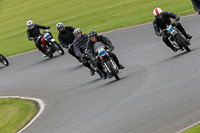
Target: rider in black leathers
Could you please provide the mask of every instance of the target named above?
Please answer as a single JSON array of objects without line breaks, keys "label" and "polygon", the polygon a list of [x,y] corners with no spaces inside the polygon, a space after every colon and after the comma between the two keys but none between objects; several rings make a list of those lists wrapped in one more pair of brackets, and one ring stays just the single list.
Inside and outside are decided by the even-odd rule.
[{"label": "rider in black leathers", "polygon": [[192,4],[193,4],[194,10],[195,10],[199,13],[197,14],[200,14],[200,0],[191,0]]},{"label": "rider in black leathers", "polygon": [[80,28],[76,28],[74,31],[75,36],[76,36],[73,42],[74,50],[74,52],[76,55],[77,56],[82,60],[84,66],[89,68],[91,76],[95,75],[94,74],[94,72],[87,60],[86,56],[85,58],[85,54],[84,52],[86,48],[86,45],[88,41],[88,35],[86,34],[82,34],[82,30],[81,32]]},{"label": "rider in black leathers", "polygon": [[167,32],[160,32],[160,28],[162,30],[166,28],[167,25],[170,25],[172,23],[170,19],[171,18],[175,19],[176,22],[174,23],[172,25],[176,27],[187,39],[191,39],[193,37],[188,34],[187,34],[185,30],[180,23],[177,22],[178,21],[180,20],[180,17],[177,15],[173,13],[167,11],[163,12],[160,8],[155,8],[153,12],[153,13],[155,17],[154,22],[153,20],[153,25],[155,32],[156,35],[158,36],[162,36],[162,38],[166,45],[171,48],[175,53],[178,49],[174,47],[168,39],[168,37]]},{"label": "rider in black leathers", "polygon": [[[93,30],[89,32],[89,40],[87,44],[86,49],[88,50],[90,58],[93,60],[96,60],[95,55],[95,53],[93,47],[95,43],[99,41],[100,42],[101,42],[106,45],[109,49],[109,53],[108,51],[109,54],[113,59],[119,68],[120,69],[124,69],[125,67],[119,63],[119,61],[117,57],[112,51],[114,50],[114,46],[113,46],[111,41],[106,37],[102,35],[97,35],[96,31],[93,31]],[[101,68],[101,66],[102,65],[98,64],[97,65]],[[98,61],[96,62],[98,63]]]},{"label": "rider in black leathers", "polygon": [[46,53],[41,46],[41,42],[38,40],[37,39],[38,36],[41,35],[39,28],[40,29],[49,29],[52,27],[48,26],[42,26],[37,24],[33,24],[33,22],[34,21],[30,20],[29,21],[28,20],[26,24],[28,28],[27,32],[28,38],[31,42],[33,40],[34,41],[37,48],[45,55],[46,55]]},{"label": "rider in black leathers", "polygon": [[59,31],[58,38],[62,47],[67,48],[68,48],[68,52],[79,61],[81,61],[79,57],[75,55],[74,50],[74,48],[72,44],[70,47],[68,46],[73,43],[73,42],[75,38],[74,34],[73,33],[75,28],[71,26],[68,26],[64,27],[64,24],[62,22],[58,22],[56,25],[56,27],[58,30]]}]

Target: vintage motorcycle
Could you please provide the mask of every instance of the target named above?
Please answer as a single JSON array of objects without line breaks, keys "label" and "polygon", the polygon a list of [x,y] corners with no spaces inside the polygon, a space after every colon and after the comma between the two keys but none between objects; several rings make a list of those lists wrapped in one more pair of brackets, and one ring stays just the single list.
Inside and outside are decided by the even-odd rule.
[{"label": "vintage motorcycle", "polygon": [[94,72],[98,73],[101,79],[103,77],[103,73],[100,68],[96,65],[96,62],[92,61],[89,56],[88,53],[87,49],[85,49],[83,53],[83,63],[87,62],[91,65],[90,66]]},{"label": "vintage motorcycle", "polygon": [[4,57],[1,53],[0,55],[0,61],[4,66],[8,66],[9,64],[8,59],[7,61],[6,57]]},{"label": "vintage motorcycle", "polygon": [[42,33],[44,34],[41,34],[41,35],[37,37],[37,41],[40,41],[41,43],[41,47],[43,48],[46,53],[45,55],[50,58],[51,58],[53,57],[53,53],[57,51],[60,55],[64,55],[64,51],[62,47],[61,47],[59,43],[56,42],[51,33],[52,32],[50,32],[47,30]]},{"label": "vintage motorcycle", "polygon": [[[189,47],[188,46],[190,45],[190,41],[187,39],[185,37],[175,26],[171,26],[174,24],[170,25],[167,25],[166,29],[163,30],[163,32],[167,32],[167,33],[169,36],[169,40],[173,46],[177,48],[178,49],[182,50],[183,52],[184,48],[187,52],[190,52],[191,51]],[[174,21],[173,23],[175,23]]]},{"label": "vintage motorcycle", "polygon": [[119,80],[120,79],[118,75],[119,73],[119,69],[115,62],[109,54],[109,48],[108,48],[101,42],[97,42],[95,43],[93,48],[94,48],[95,53],[97,53],[97,57],[96,55],[98,62],[99,60],[102,67],[103,67],[103,71],[106,73],[109,78],[112,78],[113,76],[117,79],[115,80]]}]

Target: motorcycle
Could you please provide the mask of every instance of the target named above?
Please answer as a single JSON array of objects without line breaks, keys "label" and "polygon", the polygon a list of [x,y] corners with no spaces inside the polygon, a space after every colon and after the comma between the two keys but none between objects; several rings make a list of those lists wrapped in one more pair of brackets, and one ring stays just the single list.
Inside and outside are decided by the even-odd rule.
[{"label": "motorcycle", "polygon": [[188,46],[190,45],[190,41],[187,39],[185,37],[175,26],[171,26],[174,24],[170,25],[172,24],[168,25],[167,25],[166,29],[163,30],[164,33],[166,31],[169,36],[169,40],[173,46],[177,48],[178,49],[179,49],[183,51],[184,49],[188,52],[189,52],[191,51],[189,47]]},{"label": "motorcycle", "polygon": [[[97,56],[96,56],[98,60],[99,61],[100,61],[102,68],[103,66],[103,71],[106,73],[109,78],[112,78],[113,76],[117,79],[115,80],[119,80],[120,79],[118,75],[119,73],[119,69],[115,62],[109,54],[109,51],[108,53],[109,49],[109,48],[106,47],[103,43],[99,42],[97,42],[95,43],[93,48],[94,48],[95,53],[97,53]],[[107,51],[106,49],[107,49],[108,49]]]},{"label": "motorcycle", "polygon": [[64,51],[62,47],[61,47],[59,43],[56,42],[51,33],[52,32],[50,32],[47,30],[43,32],[44,33],[40,35],[37,39],[37,41],[40,41],[41,42],[41,46],[44,50],[46,53],[46,57],[47,55],[50,59],[51,58],[53,57],[53,53],[57,51],[60,55],[64,55]]},{"label": "motorcycle", "polygon": [[1,53],[0,55],[0,61],[4,66],[8,66],[9,64],[8,59],[7,61],[6,57],[4,57]]},{"label": "motorcycle", "polygon": [[94,72],[98,73],[101,78],[103,77],[103,73],[100,69],[96,64],[96,62],[92,61],[89,56],[88,53],[87,49],[85,49],[83,53],[83,63],[88,62],[90,66]]}]

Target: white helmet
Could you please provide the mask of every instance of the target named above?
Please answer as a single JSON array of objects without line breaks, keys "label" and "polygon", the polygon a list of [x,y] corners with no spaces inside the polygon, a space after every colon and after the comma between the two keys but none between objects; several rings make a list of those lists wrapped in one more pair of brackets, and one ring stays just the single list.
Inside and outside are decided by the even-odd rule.
[{"label": "white helmet", "polygon": [[76,35],[83,32],[81,30],[80,28],[76,28],[74,31],[75,36]]},{"label": "white helmet", "polygon": [[59,30],[62,26],[64,29],[64,24],[62,22],[58,22],[56,25],[56,28]]},{"label": "white helmet", "polygon": [[162,13],[162,9],[158,8],[155,8],[153,11],[154,16],[157,16],[161,14]]},{"label": "white helmet", "polygon": [[29,29],[33,29],[34,27],[33,21],[31,20],[29,20],[29,22],[28,20],[26,24]]}]

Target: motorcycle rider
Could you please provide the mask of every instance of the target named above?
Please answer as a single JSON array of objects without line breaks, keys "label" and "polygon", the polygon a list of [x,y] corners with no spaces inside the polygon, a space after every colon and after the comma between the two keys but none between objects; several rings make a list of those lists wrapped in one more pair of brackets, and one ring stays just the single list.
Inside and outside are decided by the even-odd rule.
[{"label": "motorcycle rider", "polygon": [[[95,61],[96,60],[95,56],[95,52],[93,48],[94,44],[99,41],[100,42],[101,42],[106,45],[109,49],[109,51],[108,52],[111,57],[112,57],[116,64],[119,68],[120,69],[124,69],[125,67],[119,63],[119,61],[117,57],[112,51],[114,50],[114,46],[113,46],[111,41],[106,37],[102,35],[98,35],[96,31],[93,30],[89,32],[89,40],[87,44],[86,49],[88,50],[90,58]],[[96,64],[100,66],[101,66],[100,64]],[[98,63],[98,61],[96,62]]]},{"label": "motorcycle rider", "polygon": [[34,41],[36,46],[39,50],[40,51],[44,54],[44,58],[46,56],[46,52],[44,50],[41,46],[41,42],[38,40],[37,39],[38,36],[41,35],[39,28],[40,29],[49,29],[52,27],[48,26],[43,26],[36,24],[34,24],[32,20],[28,20],[26,24],[28,28],[27,31],[28,38],[30,41]]},{"label": "motorcycle rider", "polygon": [[154,22],[153,20],[153,25],[155,32],[156,35],[158,36],[162,36],[162,39],[167,46],[171,48],[175,53],[178,49],[174,47],[168,39],[168,37],[167,32],[160,32],[160,30],[162,30],[166,28],[166,26],[171,24],[171,20],[169,19],[171,18],[175,19],[176,22],[174,23],[172,25],[176,27],[187,39],[191,39],[192,37],[191,35],[187,34],[185,30],[179,22],[177,22],[178,21],[180,20],[180,17],[177,15],[168,11],[164,11],[163,13],[162,9],[158,8],[155,8],[153,11],[153,13],[155,17]]},{"label": "motorcycle rider", "polygon": [[84,66],[89,68],[91,76],[95,75],[94,74],[94,71],[93,70],[88,62],[83,61],[85,59],[83,58],[86,58],[83,53],[86,48],[86,45],[88,41],[88,36],[87,34],[83,34],[80,28],[77,28],[74,30],[75,38],[73,42],[74,50],[74,54],[75,52],[76,56],[78,56],[83,62],[83,64]]},{"label": "motorcycle rider", "polygon": [[68,52],[73,56],[80,62],[81,62],[80,58],[77,56],[76,55],[74,52],[74,48],[73,45],[69,46],[71,44],[72,44],[75,38],[74,34],[73,33],[75,28],[71,26],[66,26],[66,28],[62,22],[58,22],[56,25],[57,30],[59,31],[58,38],[61,44],[61,46],[67,49],[68,47]]},{"label": "motorcycle rider", "polygon": [[191,0],[192,4],[193,4],[194,10],[196,10],[200,16],[200,0]]}]

